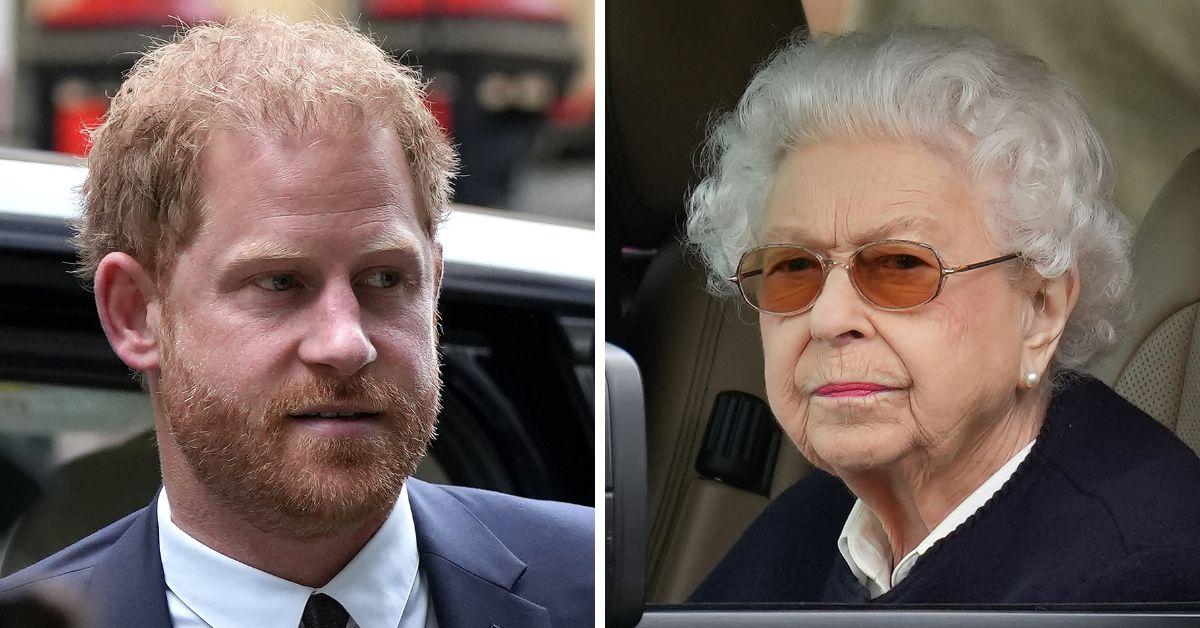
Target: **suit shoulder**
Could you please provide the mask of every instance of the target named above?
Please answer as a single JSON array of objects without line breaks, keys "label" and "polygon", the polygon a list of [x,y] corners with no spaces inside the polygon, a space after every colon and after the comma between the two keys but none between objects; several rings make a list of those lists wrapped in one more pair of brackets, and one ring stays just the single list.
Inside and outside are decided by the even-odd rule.
[{"label": "suit shoulder", "polygon": [[577,505],[517,497],[485,490],[439,485],[424,485],[422,489],[442,492],[459,504],[495,536],[513,555],[528,567],[521,580],[526,585],[545,590],[574,589],[591,591],[595,560],[594,509]]},{"label": "suit shoulder", "polygon": [[36,563],[0,579],[0,596],[9,597],[20,595],[28,589],[43,586],[61,586],[71,590],[86,586],[92,568],[124,533],[142,511],[138,511],[119,520],[48,557]]},{"label": "suit shoulder", "polygon": [[[566,503],[525,498],[487,490],[436,484],[435,488],[445,491],[496,532],[500,533],[507,529],[534,533],[540,536],[550,534],[584,535],[591,539],[594,529],[594,508]],[[497,530],[493,523],[498,524],[503,530]]]},{"label": "suit shoulder", "polygon": [[524,498],[483,490],[449,486],[425,485],[418,490],[440,492],[461,506],[485,527],[523,566],[511,591],[531,602],[547,608],[555,626],[590,626],[593,622],[595,586],[594,580],[595,566],[594,509],[583,506]]}]

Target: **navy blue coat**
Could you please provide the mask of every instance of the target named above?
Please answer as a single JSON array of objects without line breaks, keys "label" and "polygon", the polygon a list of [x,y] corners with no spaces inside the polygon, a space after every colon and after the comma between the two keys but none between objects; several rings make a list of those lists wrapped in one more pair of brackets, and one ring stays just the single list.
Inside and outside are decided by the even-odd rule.
[{"label": "navy blue coat", "polygon": [[772,502],[692,596],[692,602],[833,602],[935,604],[970,603],[993,604],[1009,603],[1182,602],[1200,601],[1200,458],[1174,435],[1096,379],[1080,376],[1053,398],[1036,444],[1011,478],[981,509],[922,556],[908,576],[889,592],[870,601],[835,545],[855,499],[840,480],[821,472],[813,472]]},{"label": "navy blue coat", "polygon": [[[499,626],[503,628],[594,626],[594,510],[579,506],[523,499],[488,491],[436,485],[409,478],[407,482],[422,567],[427,577],[436,617],[442,628]],[[151,504],[40,562],[0,581],[0,598],[9,599],[43,590],[69,594],[82,604],[88,628],[171,627],[160,555],[155,504]]]}]

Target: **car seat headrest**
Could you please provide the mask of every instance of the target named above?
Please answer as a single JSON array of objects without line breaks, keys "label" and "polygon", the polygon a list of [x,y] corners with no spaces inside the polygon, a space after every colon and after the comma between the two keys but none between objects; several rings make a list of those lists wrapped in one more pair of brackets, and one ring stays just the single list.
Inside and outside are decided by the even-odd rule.
[{"label": "car seat headrest", "polygon": [[1137,351],[1157,328],[1175,313],[1200,300],[1200,149],[1188,155],[1157,196],[1136,233],[1133,258],[1135,286],[1133,292],[1134,314],[1119,346],[1091,370],[1109,385],[1114,385]]},{"label": "car seat headrest", "polygon": [[[713,109],[733,107],[756,67],[797,28],[805,24],[800,1],[783,2],[616,2],[609,4],[606,19],[607,92],[606,117],[607,219],[622,241],[616,244],[654,248],[671,236],[689,188],[697,181],[695,170],[697,152]],[[707,43],[697,47],[698,39]]]}]

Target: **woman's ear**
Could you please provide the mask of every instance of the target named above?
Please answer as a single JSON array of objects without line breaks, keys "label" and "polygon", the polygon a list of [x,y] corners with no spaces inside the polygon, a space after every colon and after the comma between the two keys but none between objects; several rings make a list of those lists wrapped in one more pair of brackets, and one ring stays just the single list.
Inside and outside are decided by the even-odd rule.
[{"label": "woman's ear", "polygon": [[1023,340],[1021,366],[1023,375],[1032,372],[1041,376],[1045,374],[1059,342],[1067,321],[1077,302],[1079,293],[1079,286],[1076,273],[1072,271],[1054,279],[1044,279],[1034,286],[1034,290],[1030,297],[1032,302],[1032,314]]},{"label": "woman's ear", "polygon": [[141,374],[159,367],[160,304],[153,280],[140,263],[125,253],[113,252],[102,258],[95,275],[94,289],[98,313],[103,329],[112,348],[127,366]]}]

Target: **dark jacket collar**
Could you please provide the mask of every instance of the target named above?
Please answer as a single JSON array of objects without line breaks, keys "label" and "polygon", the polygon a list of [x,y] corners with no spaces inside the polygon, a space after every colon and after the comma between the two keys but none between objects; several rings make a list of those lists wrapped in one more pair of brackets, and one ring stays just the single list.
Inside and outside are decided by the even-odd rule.
[{"label": "dark jacket collar", "polygon": [[447,628],[459,626],[496,626],[505,628],[550,626],[547,609],[517,595],[513,590],[527,566],[519,559],[462,503],[443,488],[410,478],[408,486],[422,566],[429,582],[438,623]]},{"label": "dark jacket collar", "polygon": [[165,595],[166,588],[159,550],[156,496],[149,507],[139,512],[126,530],[93,567],[88,600],[88,628],[124,628],[129,626],[168,627],[172,625]]},{"label": "dark jacket collar", "polygon": [[[548,610],[513,593],[513,589],[527,567],[459,501],[442,488],[409,478],[408,485],[422,567],[429,581],[436,617],[442,627],[495,625],[502,628],[549,627]],[[159,547],[156,497],[149,507],[134,516],[130,525],[93,568],[88,601],[88,628],[171,627]]]}]

